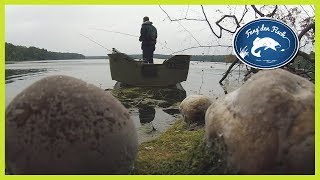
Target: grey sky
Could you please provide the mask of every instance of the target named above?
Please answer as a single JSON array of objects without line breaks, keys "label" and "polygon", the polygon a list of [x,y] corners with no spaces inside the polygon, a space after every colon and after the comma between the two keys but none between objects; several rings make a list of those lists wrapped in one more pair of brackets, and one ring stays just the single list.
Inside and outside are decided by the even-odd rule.
[{"label": "grey sky", "polygon": [[[188,21],[170,22],[167,17],[157,5],[141,6],[142,5],[120,6],[103,5],[95,6],[74,5],[54,6],[28,6],[8,5],[5,9],[5,23],[6,41],[18,45],[33,46],[47,49],[51,51],[68,52],[74,52],[86,55],[105,55],[109,52],[79,34],[83,34],[89,37],[110,49],[114,47],[123,52],[129,53],[141,53],[140,44],[137,37],[133,37],[94,29],[95,28],[121,32],[139,36],[140,29],[143,17],[148,15],[158,30],[158,42],[155,53],[169,54],[173,51],[178,51],[189,47],[201,45],[205,46],[214,45],[218,43],[231,45],[232,34],[224,32],[224,39],[218,39],[213,36],[208,26],[205,22],[192,22]],[[187,17],[203,19],[203,17],[200,6],[188,6],[161,6],[174,18],[183,18],[188,13]],[[231,9],[226,6],[205,6],[208,17],[213,25],[222,15],[217,9],[223,10],[226,14],[233,13],[240,17],[243,11],[244,6],[234,6]],[[232,52],[232,48],[199,48],[182,52],[186,54],[223,54]],[[254,19],[254,12],[249,12],[245,17],[246,21]],[[226,27],[233,29],[234,27],[231,22],[224,22]],[[213,29],[218,32],[218,28],[214,25]],[[187,29],[191,34],[184,30]],[[162,45],[166,44],[167,48]]]}]

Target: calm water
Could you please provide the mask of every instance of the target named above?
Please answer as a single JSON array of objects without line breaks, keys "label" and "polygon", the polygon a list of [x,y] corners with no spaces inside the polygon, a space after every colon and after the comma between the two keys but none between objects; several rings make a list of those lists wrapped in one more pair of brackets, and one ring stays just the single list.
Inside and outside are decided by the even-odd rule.
[{"label": "calm water", "polygon": [[[50,75],[66,75],[78,78],[95,85],[103,89],[112,89],[116,82],[111,79],[109,64],[108,60],[102,59],[88,59],[84,60],[62,60],[40,61],[14,62],[6,65],[6,106],[10,103],[15,96],[34,82]],[[191,62],[190,65],[187,81],[181,83],[186,92],[187,95],[196,94],[201,94],[209,96],[213,99],[220,96],[224,95],[225,89],[229,92],[239,87],[242,83],[238,81],[239,77],[242,76],[244,71],[237,68],[234,70],[232,76],[225,80],[226,85],[224,88],[220,86],[218,82],[229,65],[225,63],[203,62]],[[150,111],[153,119],[151,122],[141,123],[141,119],[139,117],[139,109],[130,109],[131,116],[135,123],[138,133],[140,142],[146,141],[157,136],[172,124],[173,124],[176,116],[171,115],[156,107]],[[155,63],[160,63],[164,60],[155,60]]]}]

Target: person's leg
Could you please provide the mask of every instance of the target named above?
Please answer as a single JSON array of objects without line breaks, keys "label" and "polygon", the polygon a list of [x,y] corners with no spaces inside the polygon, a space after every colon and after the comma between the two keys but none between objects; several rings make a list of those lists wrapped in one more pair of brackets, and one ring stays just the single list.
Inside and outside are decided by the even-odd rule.
[{"label": "person's leg", "polygon": [[149,59],[150,63],[154,63],[153,60],[153,56],[155,49],[155,45],[154,45],[150,47],[150,61]]},{"label": "person's leg", "polygon": [[142,45],[141,47],[142,51],[143,55],[142,53],[143,59],[143,60],[146,64],[147,62],[147,47]]},{"label": "person's leg", "polygon": [[146,58],[148,63],[153,63],[152,55],[152,51],[150,50],[152,50],[150,46],[147,46],[146,49]]}]

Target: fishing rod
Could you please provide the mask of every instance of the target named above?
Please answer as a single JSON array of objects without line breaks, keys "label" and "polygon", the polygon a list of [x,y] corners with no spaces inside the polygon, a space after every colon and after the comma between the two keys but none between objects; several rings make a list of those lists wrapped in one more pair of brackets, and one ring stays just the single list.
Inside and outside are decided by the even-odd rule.
[{"label": "fishing rod", "polygon": [[114,33],[125,35],[135,37],[139,37],[139,36],[126,33],[118,32],[119,31],[114,31],[103,29],[93,28],[89,28],[91,29],[103,31]]},{"label": "fishing rod", "polygon": [[[104,29],[93,28],[89,28],[91,29],[103,31],[114,33],[125,35],[133,37],[138,37],[140,36],[130,34],[117,31],[113,31]],[[171,51],[173,55],[174,53],[174,51],[170,48],[166,46],[166,41],[165,43],[158,41],[157,41],[161,46]]]},{"label": "fishing rod", "polygon": [[99,43],[90,38],[89,37],[82,34],[79,34],[82,36],[97,44],[98,45],[107,50],[110,52],[111,52],[113,51],[105,47]]}]

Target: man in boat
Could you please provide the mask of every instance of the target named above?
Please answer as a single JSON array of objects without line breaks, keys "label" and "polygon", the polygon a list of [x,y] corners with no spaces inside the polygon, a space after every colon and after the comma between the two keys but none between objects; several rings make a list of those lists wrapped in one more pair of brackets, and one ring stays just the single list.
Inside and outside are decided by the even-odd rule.
[{"label": "man in boat", "polygon": [[157,36],[157,29],[152,25],[153,23],[149,21],[149,16],[148,18],[147,16],[143,18],[142,28],[141,26],[139,41],[142,41],[141,48],[143,52],[143,58],[144,62],[149,63],[153,63],[153,53],[154,53]]}]

